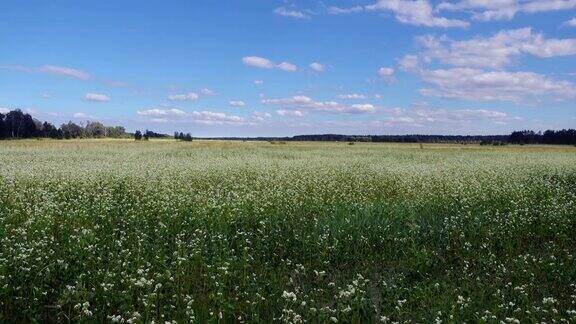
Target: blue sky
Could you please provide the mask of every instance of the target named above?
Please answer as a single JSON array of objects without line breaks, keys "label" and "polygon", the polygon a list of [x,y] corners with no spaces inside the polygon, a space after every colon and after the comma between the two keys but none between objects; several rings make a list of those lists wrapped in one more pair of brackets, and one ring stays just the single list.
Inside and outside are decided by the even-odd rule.
[{"label": "blue sky", "polygon": [[0,112],[17,107],[30,112],[37,118],[54,122],[98,120],[108,125],[125,125],[129,130],[146,129],[170,133],[177,131],[191,132],[194,136],[276,136],[323,133],[364,134],[502,134],[525,128],[538,130],[576,127],[576,0],[480,0],[252,1],[15,1],[7,0],[0,3]]}]

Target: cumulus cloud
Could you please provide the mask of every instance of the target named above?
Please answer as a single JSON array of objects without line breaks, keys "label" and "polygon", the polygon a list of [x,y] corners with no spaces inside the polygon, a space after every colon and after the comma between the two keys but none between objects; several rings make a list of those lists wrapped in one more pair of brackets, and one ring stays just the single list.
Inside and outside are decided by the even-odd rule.
[{"label": "cumulus cloud", "polygon": [[297,71],[297,66],[288,62],[283,62],[277,65],[278,70],[279,69],[288,72],[293,72]]},{"label": "cumulus cloud", "polygon": [[439,4],[436,9],[439,11],[445,10],[454,11],[461,11],[472,12],[472,18],[478,20],[486,21],[497,20],[510,20],[518,13],[522,12],[527,13],[535,13],[539,12],[565,10],[576,8],[576,0],[499,0],[495,1],[477,0],[460,0],[458,1],[449,1]]},{"label": "cumulus cloud", "polygon": [[262,102],[263,104],[268,105],[272,104],[273,105],[303,105],[313,103],[313,101],[310,97],[304,96],[294,96],[289,98],[269,99],[263,99]]},{"label": "cumulus cloud", "polygon": [[234,101],[229,101],[229,105],[235,107],[243,107],[245,106],[245,102],[238,100],[232,100]]},{"label": "cumulus cloud", "polygon": [[572,9],[576,8],[576,0],[534,0],[528,1],[522,5],[522,10],[530,13],[537,12],[554,11]]},{"label": "cumulus cloud", "polygon": [[137,111],[138,115],[150,118],[149,120],[153,122],[189,122],[210,125],[240,125],[245,124],[246,120],[244,117],[219,112],[207,111],[208,110],[187,112],[176,108],[154,108],[150,109]]},{"label": "cumulus cloud", "polygon": [[297,66],[291,63],[287,62],[283,62],[277,65],[270,60],[266,58],[255,56],[242,57],[242,61],[245,65],[258,68],[267,69],[272,69],[276,68],[285,71],[289,72],[293,72],[297,70]]},{"label": "cumulus cloud", "polygon": [[221,112],[203,111],[197,112],[199,111],[194,111],[188,115],[193,118],[192,119],[193,122],[211,125],[219,125],[226,124],[235,125],[244,124],[245,118],[238,116],[226,114]]},{"label": "cumulus cloud", "polygon": [[323,67],[325,66],[319,63],[315,62],[313,64],[312,62],[309,66],[313,71],[318,72],[323,72],[325,68]]},{"label": "cumulus cloud", "polygon": [[433,8],[428,0],[379,0],[375,3],[370,5],[349,7],[350,8],[332,7],[328,7],[328,13],[336,15],[343,14],[348,14],[364,12],[372,12],[377,11],[393,13],[398,21],[405,24],[420,26],[450,28],[462,28],[466,27],[470,24],[465,21],[436,16]]},{"label": "cumulus cloud", "polygon": [[573,18],[563,23],[565,24],[562,25],[569,27],[576,27],[576,17]]},{"label": "cumulus cloud", "polygon": [[363,99],[367,99],[366,95],[353,93],[351,94],[341,94],[336,97],[339,99],[352,100]]},{"label": "cumulus cloud", "polygon": [[400,69],[401,69],[408,72],[413,72],[419,70],[420,66],[420,60],[418,56],[409,54],[405,55],[401,60],[400,58],[399,65]]},{"label": "cumulus cloud", "polygon": [[198,99],[202,96],[214,96],[218,94],[207,88],[202,88],[197,91],[196,93],[195,91],[179,94],[173,94],[168,96],[168,99],[172,101],[194,101]]},{"label": "cumulus cloud", "polygon": [[503,30],[490,37],[477,37],[469,40],[455,41],[444,37],[426,36],[418,38],[418,42],[423,49],[423,56],[425,60],[437,60],[445,64],[457,66],[500,68],[511,63],[513,58],[522,55],[530,55],[542,58],[561,56],[576,55],[576,38],[566,39],[549,39],[540,33],[534,33],[530,27],[512,30]]},{"label": "cumulus cloud", "polygon": [[425,96],[429,96],[480,101],[506,101],[518,103],[531,99],[547,96],[567,99],[576,97],[576,85],[567,81],[556,80],[541,74],[530,72],[487,71],[473,68],[453,68],[449,69],[421,70],[419,73],[423,81],[434,87],[420,89],[420,93]]},{"label": "cumulus cloud", "polygon": [[266,112],[254,111],[252,114],[252,119],[259,122],[264,121],[272,116],[270,113]]},{"label": "cumulus cloud", "polygon": [[346,112],[351,113],[370,113],[375,111],[375,107],[371,104],[354,104],[350,106],[350,108],[346,110]]},{"label": "cumulus cloud", "polygon": [[355,13],[359,13],[365,11],[365,8],[362,6],[356,6],[348,8],[343,8],[335,6],[332,6],[328,8],[328,13],[333,15],[350,14]]},{"label": "cumulus cloud", "polygon": [[106,102],[110,101],[110,97],[106,95],[102,94],[92,93],[86,93],[84,97],[84,98],[86,101],[97,102]]},{"label": "cumulus cloud", "polygon": [[389,114],[383,121],[390,124],[410,124],[414,126],[421,126],[434,123],[449,124],[458,124],[475,123],[485,121],[493,123],[504,123],[518,118],[516,117],[511,117],[507,114],[503,112],[492,110],[467,108],[463,109],[454,109],[438,108],[428,107],[425,103],[408,108],[396,107],[382,110]]},{"label": "cumulus cloud", "polygon": [[269,59],[265,58],[256,56],[247,56],[242,58],[242,62],[246,65],[248,66],[266,69],[272,69],[276,66]]},{"label": "cumulus cloud", "polygon": [[154,108],[154,109],[143,110],[141,111],[137,111],[137,114],[143,116],[182,116],[186,114],[185,112],[179,109],[173,108],[161,108],[163,109],[158,108]]},{"label": "cumulus cloud", "polygon": [[481,129],[486,127],[486,124],[499,125],[507,124],[508,122],[521,119],[518,117],[512,117],[503,112],[492,110],[467,108],[461,109],[432,108],[425,105],[417,105],[410,108],[382,108],[383,115],[380,119],[362,120],[328,121],[323,122],[324,124],[348,127],[372,128],[376,129],[385,127],[390,128],[400,127],[403,131],[410,129],[414,132],[414,128],[430,130],[447,129],[455,130],[460,129],[469,132],[471,128]]},{"label": "cumulus cloud", "polygon": [[167,123],[170,121],[166,118],[151,118],[150,121],[154,123]]},{"label": "cumulus cloud", "polygon": [[[559,80],[539,73],[524,71],[509,72],[501,69],[512,63],[514,58],[523,55],[529,55],[541,58],[576,55],[576,39],[560,39],[546,38],[542,33],[534,33],[531,28],[509,30],[502,30],[489,37],[476,37],[471,39],[457,41],[445,37],[427,36],[419,37],[418,42],[423,50],[419,55],[406,55],[399,63],[401,69],[418,75],[429,86],[418,90],[424,96],[480,101],[504,101],[518,103],[526,103],[530,100],[543,101],[546,97],[561,100],[576,98],[576,85],[569,81]],[[449,66],[449,68],[431,69],[424,67],[421,63],[430,63],[436,61]]]},{"label": "cumulus cloud", "polygon": [[289,9],[285,7],[279,7],[275,9],[274,9],[273,13],[280,16],[289,17],[299,19],[307,19],[311,17],[307,14],[301,11],[293,9]]},{"label": "cumulus cloud", "polygon": [[6,114],[7,113],[11,110],[10,109],[2,107],[0,107],[0,113]]},{"label": "cumulus cloud", "polygon": [[200,94],[201,94],[205,96],[212,96],[216,95],[216,93],[210,89],[206,88],[202,88],[201,90],[200,88]]},{"label": "cumulus cloud", "polygon": [[306,116],[304,115],[307,114],[303,111],[299,110],[295,110],[279,109],[280,110],[276,110],[276,113],[281,116],[300,117]]},{"label": "cumulus cloud", "polygon": [[263,99],[261,104],[268,105],[273,105],[282,107],[281,111],[288,110],[307,111],[305,110],[331,113],[344,113],[348,114],[363,113],[370,113],[375,111],[375,107],[369,104],[360,104],[346,105],[333,101],[316,101],[309,97],[305,96],[294,96],[289,98],[269,99]]},{"label": "cumulus cloud", "polygon": [[380,67],[377,72],[380,77],[390,77],[394,75],[394,69],[389,67]]},{"label": "cumulus cloud", "polygon": [[449,11],[472,11],[474,19],[487,21],[492,20],[510,19],[514,17],[519,10],[519,5],[518,0],[503,0],[495,1],[473,0],[461,0],[463,1],[444,2],[439,4],[436,9],[440,11],[442,10]]},{"label": "cumulus cloud", "polygon": [[31,73],[39,73],[55,75],[81,80],[87,80],[92,79],[92,76],[88,73],[84,71],[77,69],[66,67],[50,65],[46,65],[39,67],[30,67],[19,65],[3,65],[5,66],[0,66],[0,68]]},{"label": "cumulus cloud", "polygon": [[198,99],[199,97],[199,95],[197,93],[193,92],[188,92],[190,93],[183,94],[169,95],[168,98],[169,100],[176,101],[193,101]]},{"label": "cumulus cloud", "polygon": [[499,124],[504,124],[513,119],[503,112],[483,109],[450,109],[422,107],[416,107],[411,109],[395,108],[393,115],[382,120],[383,125],[390,126],[402,125],[406,126],[423,127],[429,125],[441,125],[444,127],[451,125],[458,126],[470,124],[476,125],[477,123],[484,122]]},{"label": "cumulus cloud", "polygon": [[78,119],[95,119],[95,117],[90,115],[83,112],[77,112],[72,114],[73,118]]},{"label": "cumulus cloud", "polygon": [[489,120],[500,121],[507,118],[507,114],[503,112],[481,109],[464,109],[458,110],[436,109],[426,109],[421,108],[414,111],[414,115],[427,121],[452,121],[459,122],[466,121]]}]

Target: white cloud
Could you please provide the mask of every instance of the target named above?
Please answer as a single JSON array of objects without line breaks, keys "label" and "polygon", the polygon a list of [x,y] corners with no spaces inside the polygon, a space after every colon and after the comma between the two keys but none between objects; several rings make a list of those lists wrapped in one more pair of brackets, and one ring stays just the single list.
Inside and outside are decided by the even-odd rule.
[{"label": "white cloud", "polygon": [[461,121],[470,121],[487,119],[490,120],[497,120],[499,121],[508,117],[506,113],[501,112],[482,109],[466,109],[458,110],[436,109],[418,109],[415,111],[415,115],[424,119],[427,121],[447,120],[460,122]]},{"label": "white cloud", "polygon": [[410,55],[405,55],[399,62],[400,69],[401,69],[408,72],[412,72],[417,71],[420,67],[420,61],[418,56],[416,55],[412,55],[408,54]]},{"label": "white cloud", "polygon": [[562,25],[569,27],[576,27],[576,17],[573,18],[563,23],[565,24]]},{"label": "white cloud", "polygon": [[229,101],[229,105],[235,107],[243,107],[245,106],[245,102],[238,100],[232,100],[234,101]]},{"label": "white cloud", "polygon": [[210,125],[240,125],[245,124],[245,118],[220,112],[206,111],[198,111],[186,112],[182,110],[174,108],[156,108],[138,111],[137,112],[138,115],[150,118],[149,121],[154,122],[160,122],[164,123],[169,122],[189,122]]},{"label": "white cloud", "polygon": [[534,0],[526,2],[522,7],[522,10],[530,13],[537,12],[554,11],[571,9],[576,8],[576,0]]},{"label": "white cloud", "polygon": [[10,109],[2,107],[0,107],[0,113],[6,114],[7,113],[11,110]]},{"label": "white cloud", "polygon": [[498,0],[494,1],[486,0],[461,0],[457,1],[444,2],[438,5],[436,9],[439,10],[461,11],[472,12],[472,18],[478,20],[486,21],[497,20],[511,20],[518,12],[531,13],[564,10],[576,8],[576,0]]},{"label": "white cloud", "polygon": [[[527,103],[531,101],[541,101],[546,98],[561,100],[576,98],[576,85],[568,81],[558,80],[542,74],[522,71],[511,72],[499,70],[513,62],[513,58],[523,55],[530,55],[543,58],[561,56],[576,55],[576,39],[550,39],[539,33],[532,32],[531,27],[513,30],[503,30],[489,37],[478,37],[461,41],[456,41],[443,37],[425,36],[418,39],[423,51],[422,55],[407,55],[400,62],[400,67],[404,70],[415,73],[431,86],[419,90],[420,95],[478,101],[504,101],[518,103]],[[432,62],[435,60],[454,68],[428,69],[420,66],[421,62]]]},{"label": "white cloud", "polygon": [[57,75],[76,79],[81,80],[87,80],[92,79],[92,76],[88,73],[84,71],[72,68],[59,66],[50,65],[46,65],[39,67],[30,67],[19,65],[6,65],[4,66],[0,66],[0,68],[31,73],[41,73],[46,74]]},{"label": "white cloud", "polygon": [[530,27],[512,30],[503,30],[490,37],[478,37],[468,40],[456,41],[443,37],[426,36],[417,38],[423,49],[423,57],[428,61],[435,59],[443,63],[458,66],[469,66],[499,68],[511,63],[512,58],[524,54],[545,58],[559,56],[576,55],[576,38],[570,39],[546,39],[542,33],[533,33]]},{"label": "white cloud", "polygon": [[273,69],[274,67],[274,63],[268,59],[263,57],[255,56],[246,56],[242,58],[242,62],[246,65],[255,67],[263,69]]},{"label": "white cloud", "polygon": [[258,85],[258,86],[263,84],[265,82],[262,80],[255,80],[252,82],[256,85]]},{"label": "white cloud", "polygon": [[298,10],[290,9],[283,7],[278,7],[272,12],[275,14],[281,16],[294,18],[299,19],[307,19],[311,17],[307,14],[303,12]]},{"label": "white cloud", "polygon": [[337,96],[338,99],[354,100],[359,99],[367,99],[367,98],[365,95],[361,94],[352,93],[354,94],[342,94]]},{"label": "white cloud", "polygon": [[99,102],[106,102],[110,101],[110,97],[106,95],[102,94],[90,93],[86,93],[84,98],[86,101]]},{"label": "white cloud", "polygon": [[396,19],[402,23],[420,26],[449,28],[452,27],[466,27],[470,24],[464,21],[455,19],[450,19],[443,17],[438,17],[434,15],[434,12],[432,7],[428,0],[378,0],[375,4],[366,6],[363,8],[368,11],[389,11],[395,13]]},{"label": "white cloud", "polygon": [[562,98],[566,99],[576,97],[576,85],[567,81],[559,81],[537,73],[526,72],[487,71],[471,68],[454,68],[450,69],[422,70],[419,73],[423,81],[430,84],[433,88],[420,89],[420,93],[425,96],[430,96],[480,101],[507,101],[519,103],[529,99],[540,98],[544,96],[553,96],[558,99]]},{"label": "white cloud", "polygon": [[187,114],[183,111],[179,109],[173,108],[168,108],[164,109],[154,108],[156,109],[151,109],[139,111],[137,111],[137,114],[143,116],[182,116]]},{"label": "white cloud", "polygon": [[516,13],[520,10],[518,0],[500,0],[496,1],[484,0],[463,0],[456,2],[444,2],[438,5],[436,9],[438,10],[457,11],[467,11],[472,10],[474,19],[487,21],[491,20],[510,19],[514,17]]},{"label": "white cloud", "polygon": [[188,114],[192,119],[193,122],[210,125],[216,125],[229,124],[234,125],[243,124],[245,120],[243,117],[233,115],[229,115],[221,112],[203,111],[197,112],[199,111],[193,111],[192,113]]},{"label": "white cloud", "polygon": [[325,121],[324,124],[349,127],[369,128],[380,129],[383,127],[402,127],[400,129],[404,131],[416,128],[430,130],[434,129],[434,133],[439,129],[461,130],[468,133],[472,128],[480,129],[485,128],[486,124],[499,125],[507,124],[507,122],[520,119],[517,117],[510,117],[505,112],[481,109],[457,109],[431,108],[425,105],[423,106],[416,106],[408,109],[399,107],[382,109],[383,112],[389,115],[379,119],[375,119],[367,121],[352,120],[340,121]]},{"label": "white cloud", "polygon": [[260,68],[269,69],[273,69],[275,65],[269,60],[265,58],[256,56],[248,56],[242,58],[242,61],[245,65]]},{"label": "white cloud", "polygon": [[267,105],[271,104],[276,105],[300,105],[309,104],[313,102],[314,101],[310,98],[306,96],[294,96],[289,98],[273,99],[264,99],[263,98],[262,103]]},{"label": "white cloud", "polygon": [[389,77],[394,75],[394,69],[389,67],[382,67],[378,69],[378,72],[377,72],[380,77]]},{"label": "white cloud", "polygon": [[332,6],[328,8],[328,13],[333,15],[348,14],[355,13],[359,13],[365,11],[364,7],[360,6],[356,6],[348,8],[343,8],[335,6]]},{"label": "white cloud", "polygon": [[49,99],[53,96],[49,95],[51,94],[46,93],[42,94],[42,98],[47,99]]},{"label": "white cloud", "polygon": [[207,88],[202,88],[201,90],[200,88],[200,93],[205,96],[213,96],[217,94],[213,91]]},{"label": "white cloud", "polygon": [[202,96],[213,96],[217,95],[217,93],[207,88],[202,88],[195,92],[189,92],[181,94],[176,94],[170,95],[169,94],[168,99],[172,101],[194,101],[198,99]]},{"label": "white cloud", "polygon": [[278,63],[277,68],[278,68],[284,71],[290,72],[294,72],[297,71],[297,66],[291,63],[287,62],[283,62],[279,64]]},{"label": "white cloud", "polygon": [[324,67],[322,64],[315,62],[313,64],[312,62],[309,66],[313,71],[318,72],[323,72],[325,68]]},{"label": "white cloud", "polygon": [[392,12],[398,21],[402,23],[420,26],[450,28],[454,27],[461,28],[467,27],[469,23],[465,21],[435,16],[433,8],[428,0],[379,0],[372,5],[362,6],[356,6],[347,8],[333,7],[328,7],[328,13],[333,15],[346,14],[374,11]]},{"label": "white cloud", "polygon": [[333,101],[316,101],[306,96],[292,96],[294,97],[275,99],[263,99],[261,104],[268,105],[273,105],[282,107],[281,111],[288,110],[294,110],[303,111],[305,110],[332,113],[344,113],[349,114],[374,112],[375,108],[369,104],[360,104],[346,105]]},{"label": "white cloud", "polygon": [[375,111],[375,107],[371,104],[353,104],[347,112],[354,113],[362,113],[373,112]]},{"label": "white cloud", "polygon": [[176,101],[193,101],[198,99],[199,97],[200,96],[196,93],[194,92],[190,92],[185,94],[169,95],[168,98],[169,100]]},{"label": "white cloud", "polygon": [[302,117],[305,116],[306,113],[303,111],[299,110],[295,110],[279,109],[280,110],[276,110],[276,113],[281,116]]},{"label": "white cloud", "polygon": [[90,115],[83,112],[77,112],[72,115],[74,119],[95,119],[95,117]]},{"label": "white cloud", "polygon": [[252,119],[257,121],[259,122],[263,121],[272,116],[270,113],[266,112],[264,112],[254,111],[252,114]]},{"label": "white cloud", "polygon": [[44,73],[64,76],[81,80],[86,80],[91,79],[91,75],[86,72],[76,69],[58,66],[46,65],[39,68],[38,71]]},{"label": "white cloud", "polygon": [[388,126],[402,125],[406,126],[421,127],[428,125],[443,125],[444,128],[449,125],[458,126],[483,122],[496,123],[501,124],[513,119],[503,112],[481,109],[456,109],[456,110],[440,108],[419,107],[415,107],[411,109],[397,108],[392,109],[392,116],[384,118],[382,121],[383,125]]},{"label": "white cloud", "polygon": [[266,58],[253,56],[242,57],[242,61],[245,65],[259,68],[268,69],[272,69],[276,68],[285,71],[290,72],[294,72],[297,70],[297,66],[291,63],[287,62],[283,62],[277,65],[270,60]]}]

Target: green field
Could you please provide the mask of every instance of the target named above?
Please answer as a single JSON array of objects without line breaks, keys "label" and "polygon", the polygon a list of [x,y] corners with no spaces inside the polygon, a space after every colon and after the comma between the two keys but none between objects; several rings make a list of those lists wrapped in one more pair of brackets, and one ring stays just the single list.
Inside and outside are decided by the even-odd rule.
[{"label": "green field", "polygon": [[96,140],[61,141],[25,140],[0,142],[0,322],[210,322],[436,322],[572,322],[576,322],[576,147],[541,146],[482,147],[473,145],[366,144],[329,143],[203,142]]}]

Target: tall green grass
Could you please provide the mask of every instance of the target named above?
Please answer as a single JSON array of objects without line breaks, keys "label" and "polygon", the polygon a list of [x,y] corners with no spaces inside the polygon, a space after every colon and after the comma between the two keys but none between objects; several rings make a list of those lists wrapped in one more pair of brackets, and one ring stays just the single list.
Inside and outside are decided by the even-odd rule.
[{"label": "tall green grass", "polygon": [[152,141],[144,144],[127,141],[23,141],[0,143],[0,321],[5,322],[328,322],[572,322],[576,321],[576,152],[575,148],[545,147],[481,148],[477,146],[428,145],[422,150],[417,145],[322,143],[273,145],[269,143],[193,142]]}]

